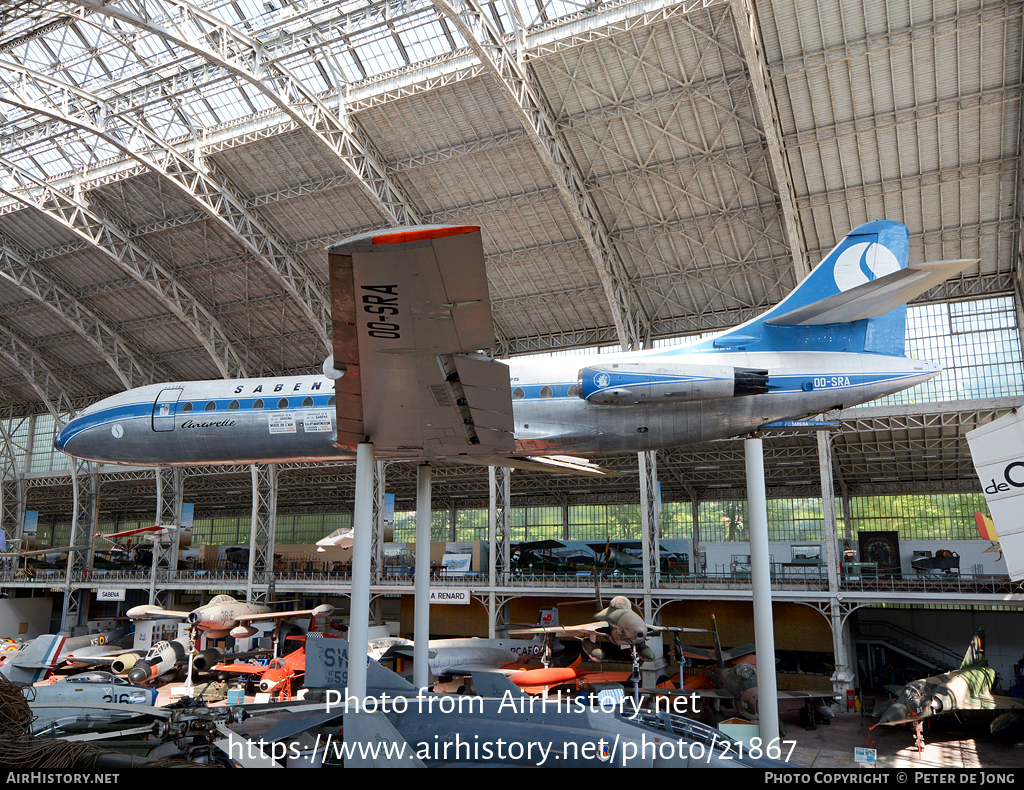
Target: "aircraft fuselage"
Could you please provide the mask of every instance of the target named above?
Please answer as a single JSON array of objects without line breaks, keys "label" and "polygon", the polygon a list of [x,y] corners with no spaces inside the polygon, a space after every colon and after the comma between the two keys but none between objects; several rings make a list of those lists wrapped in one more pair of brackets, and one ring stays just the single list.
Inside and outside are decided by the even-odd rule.
[{"label": "aircraft fuselage", "polygon": [[[941,368],[931,362],[873,354],[811,351],[703,353],[699,346],[696,352],[678,349],[509,363],[517,455],[567,454],[588,455],[644,451],[742,435],[768,423],[862,403],[914,386],[938,374]],[[138,465],[191,465],[343,460],[353,458],[352,450],[337,447],[333,381],[322,376],[284,377],[184,382],[145,386],[114,395],[89,407],[59,431],[55,446],[68,454],[96,462]],[[768,370],[766,393],[727,395],[714,391],[687,401],[658,402],[657,394],[630,401],[628,392],[618,403],[596,402],[579,397],[579,371],[591,365],[606,368],[617,363],[686,364]],[[389,457],[422,457],[413,451],[402,451]]]}]

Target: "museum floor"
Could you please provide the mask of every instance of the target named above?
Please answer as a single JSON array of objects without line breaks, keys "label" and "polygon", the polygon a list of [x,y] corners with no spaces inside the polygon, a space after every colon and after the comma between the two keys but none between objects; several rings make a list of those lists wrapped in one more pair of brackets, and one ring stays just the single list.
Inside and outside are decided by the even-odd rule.
[{"label": "museum floor", "polygon": [[787,729],[784,739],[797,741],[789,762],[795,766],[808,768],[843,769],[869,768],[854,761],[855,747],[875,748],[878,768],[1024,768],[1024,727],[1011,738],[996,740],[983,728],[973,731],[954,722],[942,727],[932,726],[924,731],[925,744],[919,755],[911,728],[907,726],[868,728],[877,723],[877,719],[864,717],[857,713],[838,713],[829,725],[821,725],[813,730],[805,730],[799,723],[799,703],[784,702],[780,707],[780,719]]}]

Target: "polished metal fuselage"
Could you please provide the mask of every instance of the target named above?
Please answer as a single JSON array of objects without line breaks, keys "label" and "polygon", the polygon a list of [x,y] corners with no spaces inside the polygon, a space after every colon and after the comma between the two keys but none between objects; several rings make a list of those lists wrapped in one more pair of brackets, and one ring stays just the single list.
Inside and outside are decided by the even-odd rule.
[{"label": "polished metal fuselage", "polygon": [[[509,362],[516,448],[519,455],[594,455],[647,451],[748,434],[766,424],[867,402],[921,383],[941,372],[934,363],[872,354],[802,351],[746,353],[732,352],[667,355],[662,351],[592,357],[564,357],[526,363]],[[171,383],[138,388],[110,397],[90,407],[59,431],[56,446],[71,455],[98,462],[137,465],[190,465],[319,461],[352,459],[353,451],[335,445],[336,423],[332,381],[318,376]],[[768,393],[688,402],[593,404],[572,392],[579,370],[590,363],[612,364],[617,358],[767,369],[769,373]],[[378,457],[425,457],[413,450],[389,453],[378,450]]]}]

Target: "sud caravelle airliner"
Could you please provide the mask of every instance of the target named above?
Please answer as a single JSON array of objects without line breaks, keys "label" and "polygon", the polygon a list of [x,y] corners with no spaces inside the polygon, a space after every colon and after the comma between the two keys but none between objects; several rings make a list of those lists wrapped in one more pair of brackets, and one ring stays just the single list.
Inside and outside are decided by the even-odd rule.
[{"label": "sud caravelle airliner", "polygon": [[378,458],[441,460],[533,468],[550,463],[569,471],[590,469],[590,462],[565,458],[644,451],[743,435],[766,425],[863,403],[922,383],[940,373],[938,364],[905,357],[906,302],[975,262],[968,260],[908,264],[909,230],[897,221],[872,221],[855,229],[782,301],[754,320],[689,344],[660,349],[523,362],[494,360],[478,351],[495,346],[479,227],[420,226],[363,234],[329,248],[334,352],[324,364],[324,375],[168,383],[140,387],[107,398],[85,409],[57,433],[56,448],[93,462],[166,466],[352,459],[358,442],[373,441]]}]

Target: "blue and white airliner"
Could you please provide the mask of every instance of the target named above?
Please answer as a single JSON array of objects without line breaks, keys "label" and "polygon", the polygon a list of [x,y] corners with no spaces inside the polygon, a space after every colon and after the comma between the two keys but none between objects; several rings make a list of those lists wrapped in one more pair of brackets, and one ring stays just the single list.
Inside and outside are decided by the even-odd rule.
[{"label": "blue and white airliner", "polygon": [[377,458],[442,459],[515,466],[558,458],[644,451],[743,435],[763,426],[856,405],[920,384],[941,372],[935,363],[905,357],[906,302],[975,262],[966,260],[908,265],[908,228],[894,221],[873,221],[860,226],[843,239],[784,300],[754,320],[690,344],[661,349],[524,362],[491,360],[474,352],[493,336],[479,228],[423,226],[358,236],[330,249],[335,350],[321,375],[167,383],[133,389],[95,403],[65,425],[56,438],[56,448],[76,457],[102,463],[166,466],[353,459],[355,444],[367,438],[377,443]]}]

